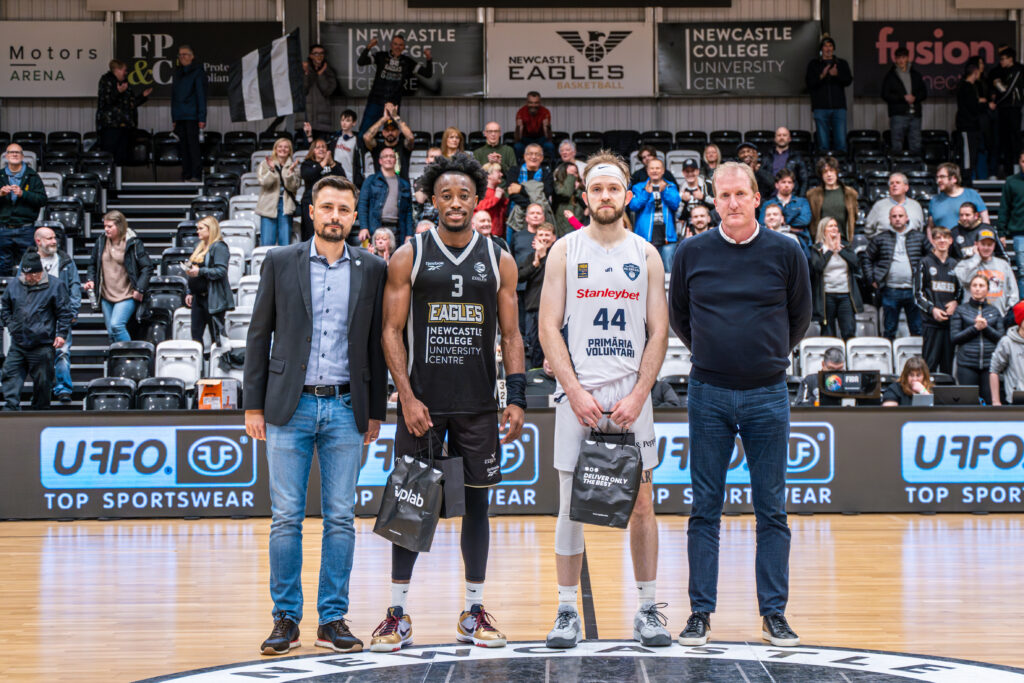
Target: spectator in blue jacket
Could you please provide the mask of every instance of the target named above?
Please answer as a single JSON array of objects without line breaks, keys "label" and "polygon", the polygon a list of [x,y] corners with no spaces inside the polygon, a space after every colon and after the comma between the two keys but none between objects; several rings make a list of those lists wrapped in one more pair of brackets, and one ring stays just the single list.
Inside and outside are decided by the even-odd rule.
[{"label": "spectator in blue jacket", "polygon": [[182,180],[200,181],[202,173],[202,156],[200,152],[199,132],[206,126],[206,94],[208,82],[203,63],[194,63],[194,53],[190,45],[182,44],[178,49],[178,65],[173,74],[171,101],[171,113],[175,132],[178,137],[182,162]]},{"label": "spectator in blue jacket", "polygon": [[812,242],[809,229],[812,218],[810,206],[807,200],[802,197],[795,195],[795,175],[789,168],[782,168],[775,176],[775,193],[761,205],[759,221],[764,224],[764,216],[766,207],[771,204],[776,204],[782,208],[785,224],[790,227],[791,233],[797,236],[806,252]]},{"label": "spectator in blue jacket", "polygon": [[674,253],[678,242],[674,219],[675,213],[679,206],[681,199],[678,187],[664,179],[665,170],[664,161],[655,157],[647,163],[647,180],[635,184],[632,189],[633,196],[628,208],[636,214],[635,232],[649,241],[657,248],[663,260],[667,272],[671,271]]},{"label": "spectator in blue jacket", "polygon": [[[57,279],[64,284],[68,294],[72,318],[72,327],[77,320],[81,305],[81,287],[80,276],[77,266],[69,254],[58,248],[57,234],[50,227],[40,227],[35,232],[34,239],[44,270],[48,276]],[[55,361],[54,395],[62,404],[71,403],[73,385],[70,366],[71,329],[69,329],[64,345],[56,350]]]},{"label": "spectator in blue jacket", "polygon": [[362,186],[358,200],[359,238],[360,242],[366,243],[373,232],[382,227],[390,228],[401,245],[412,233],[412,195],[410,183],[396,174],[397,155],[393,148],[385,147],[379,154],[380,171],[367,177]]}]

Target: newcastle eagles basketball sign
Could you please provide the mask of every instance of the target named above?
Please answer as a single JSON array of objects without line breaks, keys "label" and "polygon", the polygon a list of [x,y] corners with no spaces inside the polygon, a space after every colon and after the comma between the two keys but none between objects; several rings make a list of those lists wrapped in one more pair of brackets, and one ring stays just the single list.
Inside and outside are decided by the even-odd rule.
[{"label": "newcastle eagles basketball sign", "polygon": [[653,66],[651,55],[653,36],[652,28],[642,23],[604,24],[495,23],[489,26],[487,36],[488,96],[521,98],[530,90],[537,90],[545,97],[652,96],[654,91]]}]

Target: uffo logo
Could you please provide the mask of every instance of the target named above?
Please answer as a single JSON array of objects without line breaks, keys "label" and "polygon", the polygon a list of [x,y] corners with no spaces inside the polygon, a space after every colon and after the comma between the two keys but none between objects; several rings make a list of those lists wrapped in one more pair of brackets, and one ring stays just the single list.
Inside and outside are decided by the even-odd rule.
[{"label": "uffo logo", "polygon": [[396,485],[395,488],[395,494],[398,501],[405,501],[417,507],[422,508],[424,503],[422,495]]}]

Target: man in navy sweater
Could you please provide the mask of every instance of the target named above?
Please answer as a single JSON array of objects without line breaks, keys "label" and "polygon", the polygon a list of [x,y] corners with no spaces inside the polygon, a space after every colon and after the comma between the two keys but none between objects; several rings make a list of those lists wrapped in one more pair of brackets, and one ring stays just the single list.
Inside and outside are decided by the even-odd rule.
[{"label": "man in navy sweater", "polygon": [[786,377],[790,352],[802,339],[811,320],[812,302],[807,260],[798,244],[787,236],[759,227],[755,216],[760,197],[753,172],[745,164],[725,163],[717,169],[713,181],[716,208],[722,219],[720,227],[683,241],[676,254],[670,282],[670,314],[672,329],[691,351],[693,365],[687,389],[693,499],[688,528],[689,592],[692,613],[678,641],[684,645],[705,645],[710,635],[710,614],[716,607],[720,522],[725,494],[726,474],[738,433],[742,441],[748,466],[757,526],[755,572],[763,638],[777,646],[797,646],[799,638],[786,621],[790,535],[785,508],[785,485],[790,419]]}]

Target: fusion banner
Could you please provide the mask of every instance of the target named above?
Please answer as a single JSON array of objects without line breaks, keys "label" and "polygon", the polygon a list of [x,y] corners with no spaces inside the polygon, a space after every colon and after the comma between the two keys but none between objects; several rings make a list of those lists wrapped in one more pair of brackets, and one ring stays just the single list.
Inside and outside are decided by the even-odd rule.
[{"label": "fusion banner", "polygon": [[328,62],[335,71],[342,94],[352,97],[363,97],[369,94],[375,74],[375,65],[358,66],[358,57],[372,40],[378,41],[371,54],[379,50],[387,51],[394,36],[401,33],[407,42],[404,54],[420,62],[424,61],[424,50],[431,49],[434,71],[432,78],[413,77],[403,86],[407,94],[448,97],[482,95],[484,91],[484,60],[483,29],[481,24],[417,23],[404,24],[382,23],[362,23],[358,24],[322,23],[320,27],[321,43],[325,46]]},{"label": "fusion banner", "polygon": [[111,26],[102,22],[84,21],[0,21],[0,47],[3,51],[5,65],[0,86],[0,94],[4,97],[97,97],[98,80],[107,69],[111,56]]},{"label": "fusion banner", "polygon": [[654,96],[654,76],[651,56],[653,33],[651,26],[643,23],[493,23],[487,29],[487,93],[489,97],[524,98],[528,91],[536,90],[544,97],[582,98]]},{"label": "fusion banner", "polygon": [[805,92],[804,74],[807,63],[817,53],[820,33],[819,23],[811,21],[772,21],[768,22],[708,22],[696,24],[658,24],[658,64],[659,94],[670,96],[771,97],[800,95]]},{"label": "fusion banner", "polygon": [[[0,519],[88,518],[95,517],[270,516],[265,443],[252,441],[245,433],[243,413],[228,411],[105,414],[100,425],[95,416],[65,413],[0,414],[5,447],[0,455]],[[914,408],[794,409],[787,455],[786,501],[789,512],[1024,512],[1024,422],[1014,409],[964,408]],[[553,466],[554,411],[530,410],[520,439],[500,448],[502,482],[488,490],[493,514],[555,514],[558,509],[558,478]],[[692,504],[691,451],[686,411],[657,409],[655,416],[659,463],[653,472],[653,498],[658,513],[687,514]],[[375,515],[395,459],[395,415],[391,413],[376,442],[363,447],[356,496],[356,514]],[[726,474],[725,511],[747,514],[753,510],[750,475],[741,441],[737,440]],[[313,467],[306,512],[318,516],[320,509],[318,467]]]},{"label": "fusion banner", "polygon": [[966,63],[972,57],[981,56],[987,65],[992,66],[998,63],[997,51],[1000,45],[1016,46],[1015,27],[1013,21],[941,21],[865,22],[854,22],[854,57],[852,67],[854,75],[854,91],[856,96],[880,97],[882,79],[894,62],[893,54],[898,47],[907,47],[912,66],[922,74],[930,97],[954,97]]},{"label": "fusion banner", "polygon": [[265,46],[282,35],[280,22],[150,22],[146,23],[118,23],[115,30],[115,55],[128,65],[128,80],[131,85],[154,86],[153,97],[170,97],[172,77],[177,64],[177,49],[182,44],[189,44],[194,51],[196,61],[204,64],[209,84],[207,91],[208,98],[228,96],[229,67],[247,53]]}]

